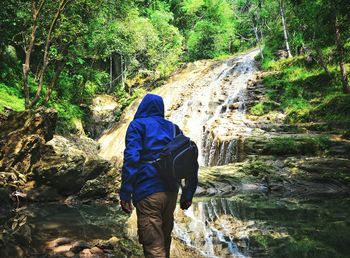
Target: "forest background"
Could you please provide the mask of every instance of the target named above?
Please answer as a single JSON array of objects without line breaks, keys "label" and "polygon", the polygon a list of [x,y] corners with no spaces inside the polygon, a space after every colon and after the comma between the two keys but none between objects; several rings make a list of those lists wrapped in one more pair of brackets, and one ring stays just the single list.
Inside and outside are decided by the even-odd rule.
[{"label": "forest background", "polygon": [[[343,0],[103,0],[98,1],[90,0],[8,0],[2,4],[0,22],[0,112],[9,107],[17,111],[45,106],[56,108],[59,114],[58,134],[74,132],[74,119],[84,120],[84,110],[96,95],[105,93],[115,95],[122,108],[116,115],[117,120],[123,109],[143,92],[151,90],[160,85],[178,68],[186,62],[204,59],[221,59],[254,47],[260,47],[261,68],[270,72],[263,78],[267,92],[267,98],[252,108],[253,115],[263,115],[273,110],[279,109],[286,113],[288,122],[331,122],[338,121],[349,124],[350,97],[347,73],[350,59],[350,2]],[[344,125],[344,135],[350,134]]]}]

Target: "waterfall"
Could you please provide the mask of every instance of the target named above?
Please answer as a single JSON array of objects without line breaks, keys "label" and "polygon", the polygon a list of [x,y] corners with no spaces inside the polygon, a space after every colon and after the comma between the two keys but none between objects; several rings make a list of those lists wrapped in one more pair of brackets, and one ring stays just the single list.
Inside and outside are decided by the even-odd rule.
[{"label": "waterfall", "polygon": [[[163,96],[166,109],[166,117],[177,124],[199,147],[199,162],[201,166],[215,166],[237,161],[238,153],[238,134],[248,134],[250,129],[244,123],[244,118],[247,94],[247,82],[253,78],[257,68],[254,58],[258,53],[257,49],[246,54],[240,55],[221,61],[197,61],[188,65],[180,71],[172,76],[165,85],[155,90],[154,93]],[[140,100],[138,100],[124,111],[121,121],[103,135],[98,141],[101,147],[100,155],[104,158],[121,163],[124,146],[124,141],[126,129],[134,114]]]}]

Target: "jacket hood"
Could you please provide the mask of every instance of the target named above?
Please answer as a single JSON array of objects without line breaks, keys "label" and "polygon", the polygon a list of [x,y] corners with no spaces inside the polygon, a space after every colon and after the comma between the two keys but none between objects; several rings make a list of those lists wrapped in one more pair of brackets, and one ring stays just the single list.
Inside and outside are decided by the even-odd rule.
[{"label": "jacket hood", "polygon": [[143,99],[139,105],[135,115],[133,119],[139,118],[143,118],[147,117],[156,116],[164,117],[164,103],[162,97],[159,96],[154,94],[147,94]]}]

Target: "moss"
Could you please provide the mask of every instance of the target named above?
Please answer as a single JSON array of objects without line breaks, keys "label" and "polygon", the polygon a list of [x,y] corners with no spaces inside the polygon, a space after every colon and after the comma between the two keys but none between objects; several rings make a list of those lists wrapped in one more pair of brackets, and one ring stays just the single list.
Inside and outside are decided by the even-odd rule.
[{"label": "moss", "polygon": [[330,95],[325,98],[322,102],[311,110],[310,109],[309,117],[314,120],[318,120],[335,121],[340,120],[344,122],[346,121],[350,121],[350,115],[349,117],[350,109],[350,94],[345,94],[337,93],[339,94]]},{"label": "moss", "polygon": [[268,113],[273,110],[280,106],[278,102],[267,100],[262,102],[261,102],[257,104],[251,108],[250,113],[254,115],[261,116]]},{"label": "moss", "polygon": [[329,247],[325,246],[321,243],[311,239],[305,237],[299,240],[291,239],[274,250],[273,257],[305,257],[330,258],[341,257],[335,250],[330,249]]},{"label": "moss", "polygon": [[242,169],[242,170],[245,174],[250,175],[257,177],[263,177],[269,174],[272,168],[272,167],[265,162],[261,160],[255,160],[253,161],[245,164],[245,165]]},{"label": "moss", "polygon": [[328,136],[318,136],[317,137],[301,138],[293,137],[295,138],[289,137],[282,137],[274,138],[269,142],[267,143],[265,151],[273,155],[288,155],[292,154],[303,155],[309,155],[318,154],[325,151],[331,147],[331,144]]},{"label": "moss", "polygon": [[76,119],[81,119],[83,115],[83,111],[82,110],[79,106],[72,104],[67,101],[64,101],[60,102],[53,102],[49,104],[49,106],[54,108],[57,110],[58,114],[56,132],[64,135],[75,131],[76,127],[74,121]]},{"label": "moss", "polygon": [[132,256],[133,257],[141,257],[143,256],[143,252],[141,246],[137,244],[133,241],[129,239],[125,238],[123,239],[121,239],[119,243],[118,249],[115,254],[117,258],[118,257],[128,257]]}]

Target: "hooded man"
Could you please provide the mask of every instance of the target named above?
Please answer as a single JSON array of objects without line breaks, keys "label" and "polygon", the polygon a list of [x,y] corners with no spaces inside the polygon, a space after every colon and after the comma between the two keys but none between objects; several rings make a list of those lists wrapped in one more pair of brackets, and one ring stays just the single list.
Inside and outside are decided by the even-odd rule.
[{"label": "hooded man", "polygon": [[[175,134],[182,133],[178,126],[169,121],[164,118],[164,104],[163,100],[160,96],[153,94],[147,94],[141,102],[133,119],[128,128],[125,141],[124,161],[122,171],[122,183],[120,191],[120,203],[123,210],[128,213],[132,212],[131,200],[136,208],[139,241],[143,246],[144,254],[146,258],[156,257],[159,258],[166,258],[170,257],[171,234],[173,228],[174,214],[180,181],[167,182],[161,178],[160,174],[150,162],[159,158],[159,155],[163,147],[173,139]],[[185,185],[182,189],[180,204],[181,209],[186,209],[190,207],[192,203],[192,199],[198,184],[197,170],[195,176],[184,181]]]}]

